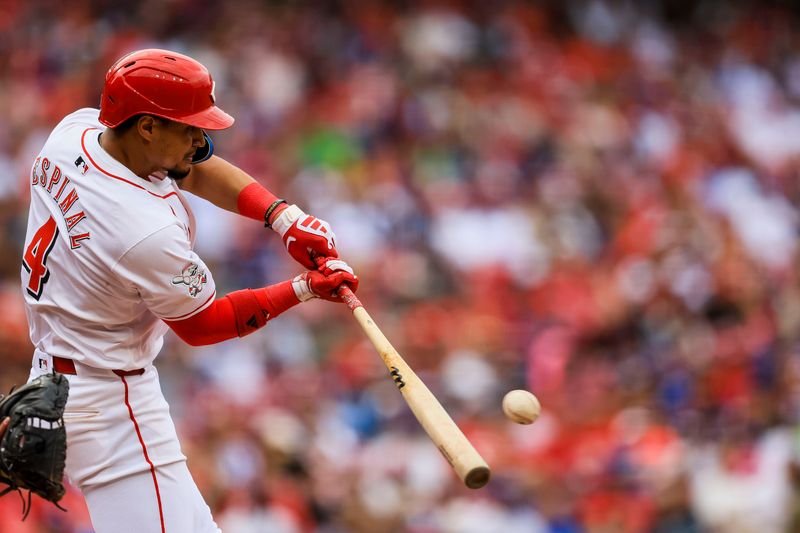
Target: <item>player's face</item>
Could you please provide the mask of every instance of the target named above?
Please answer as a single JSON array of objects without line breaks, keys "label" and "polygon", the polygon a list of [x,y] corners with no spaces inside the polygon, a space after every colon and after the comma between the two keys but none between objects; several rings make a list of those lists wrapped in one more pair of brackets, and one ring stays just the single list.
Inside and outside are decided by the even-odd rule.
[{"label": "player's face", "polygon": [[200,128],[172,121],[161,120],[157,122],[154,129],[158,130],[152,142],[154,163],[167,172],[172,179],[181,179],[187,176],[191,169],[191,160],[196,150],[205,144],[205,139]]}]

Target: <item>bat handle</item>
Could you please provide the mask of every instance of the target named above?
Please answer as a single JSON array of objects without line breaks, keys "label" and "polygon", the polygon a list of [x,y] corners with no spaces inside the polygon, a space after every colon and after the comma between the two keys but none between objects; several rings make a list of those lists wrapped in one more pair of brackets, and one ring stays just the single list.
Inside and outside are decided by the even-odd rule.
[{"label": "bat handle", "polygon": [[[363,306],[359,299],[348,286],[343,284],[337,290],[338,295],[352,312],[357,308]],[[321,256],[317,256],[313,259],[319,268],[324,265],[326,258]]]},{"label": "bat handle", "polygon": [[356,308],[364,306],[359,299],[352,291],[347,285],[342,285],[337,289],[337,293],[339,296],[351,311],[355,311]]}]

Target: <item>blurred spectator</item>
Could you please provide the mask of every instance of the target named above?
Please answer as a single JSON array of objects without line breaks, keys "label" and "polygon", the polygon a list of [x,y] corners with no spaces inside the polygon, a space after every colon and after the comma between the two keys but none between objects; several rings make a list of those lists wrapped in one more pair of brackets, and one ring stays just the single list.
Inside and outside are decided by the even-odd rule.
[{"label": "blurred spectator", "polygon": [[[10,0],[0,4],[0,276],[1,389],[25,380],[31,352],[18,284],[29,168],[45,134],[63,114],[83,106],[97,106],[104,68],[125,51],[152,45],[184,51],[209,65],[239,126],[214,138],[221,154],[337,228],[341,251],[363,277],[360,295],[384,330],[443,402],[493,467],[493,481],[478,493],[464,490],[418,426],[347,311],[312,305],[246,339],[194,351],[172,338],[157,361],[196,481],[225,532],[591,533],[774,533],[800,531],[800,281],[796,272],[800,157],[800,11],[789,2],[575,0],[567,2],[349,2],[144,2],[136,4]],[[290,274],[277,242],[255,224],[192,200],[202,215],[198,241],[221,289],[274,282]],[[90,532],[82,500],[72,492],[66,515],[39,504],[25,524],[15,520],[14,500],[0,499],[0,532]],[[522,387],[539,394],[545,411],[534,427],[518,427],[502,419],[499,400],[507,390]],[[306,183],[327,191],[309,199]]]}]

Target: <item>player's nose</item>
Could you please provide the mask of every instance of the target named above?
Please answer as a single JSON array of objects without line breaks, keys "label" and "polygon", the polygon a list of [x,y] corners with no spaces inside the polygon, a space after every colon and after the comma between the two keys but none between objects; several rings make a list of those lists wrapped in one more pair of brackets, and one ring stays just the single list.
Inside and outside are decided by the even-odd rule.
[{"label": "player's nose", "polygon": [[194,147],[201,148],[205,146],[206,142],[204,134],[202,129],[198,128],[194,128],[192,136],[192,146]]}]

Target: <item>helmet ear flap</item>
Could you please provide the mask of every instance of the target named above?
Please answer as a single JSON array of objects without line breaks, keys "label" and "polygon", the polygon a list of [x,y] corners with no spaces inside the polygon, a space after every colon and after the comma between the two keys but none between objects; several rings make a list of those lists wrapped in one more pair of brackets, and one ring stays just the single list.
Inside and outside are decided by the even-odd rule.
[{"label": "helmet ear flap", "polygon": [[205,131],[202,131],[205,141],[205,145],[201,147],[196,150],[191,162],[193,164],[201,163],[209,159],[213,154],[214,150],[214,146],[212,141],[210,137]]}]

